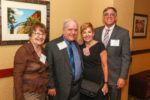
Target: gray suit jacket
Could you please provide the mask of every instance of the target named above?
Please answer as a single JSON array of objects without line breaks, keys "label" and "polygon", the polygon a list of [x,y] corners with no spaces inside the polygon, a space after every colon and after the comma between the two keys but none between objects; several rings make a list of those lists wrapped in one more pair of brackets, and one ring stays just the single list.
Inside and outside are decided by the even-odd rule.
[{"label": "gray suit jacket", "polygon": [[[109,77],[108,81],[110,85],[116,85],[118,78],[121,78],[126,79],[128,76],[128,72],[130,64],[130,43],[129,34],[128,30],[127,30],[116,25],[115,26],[112,32],[110,39],[106,48],[108,56],[108,67]],[[95,39],[101,42],[102,42],[102,32],[104,28],[104,26],[100,27],[99,27],[94,30],[95,32]],[[114,43],[114,40],[119,40],[119,46],[115,45],[117,46],[111,45],[112,40]]]},{"label": "gray suit jacket", "polygon": [[[49,67],[47,71],[48,73],[50,85],[50,88],[55,88],[56,90],[56,97],[55,95],[54,100],[68,100],[68,97],[70,93],[72,77],[72,70],[70,64],[69,58],[67,50],[67,48],[65,48],[61,50],[60,51],[57,45],[59,43],[65,40],[63,38],[62,36],[58,38],[49,42],[46,46],[46,54],[48,61]],[[79,51],[80,57],[81,57],[81,54],[80,49],[77,43],[75,41],[76,46]],[[83,62],[81,61],[82,63],[82,68],[83,66]],[[81,59],[82,61],[82,58],[80,58]]]}]

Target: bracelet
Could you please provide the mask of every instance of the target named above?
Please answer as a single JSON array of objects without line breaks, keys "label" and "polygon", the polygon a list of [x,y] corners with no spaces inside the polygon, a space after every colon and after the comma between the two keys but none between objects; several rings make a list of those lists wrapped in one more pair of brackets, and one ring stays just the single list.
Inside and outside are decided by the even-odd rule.
[{"label": "bracelet", "polygon": [[104,82],[104,84],[108,84],[108,82]]}]

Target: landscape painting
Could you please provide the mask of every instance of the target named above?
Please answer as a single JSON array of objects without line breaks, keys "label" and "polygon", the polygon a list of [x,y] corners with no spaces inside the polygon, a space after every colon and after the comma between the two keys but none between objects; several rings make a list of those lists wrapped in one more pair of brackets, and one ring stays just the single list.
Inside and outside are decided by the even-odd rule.
[{"label": "landscape painting", "polygon": [[41,22],[41,11],[39,10],[23,9],[17,8],[7,8],[7,12],[8,16],[7,15],[8,19],[7,17],[8,21],[8,31],[7,29],[8,34],[28,34],[28,32],[33,23],[37,22]]},{"label": "landscape painting", "polygon": [[[33,24],[33,23],[40,22],[44,24],[46,27],[48,31],[49,29],[49,16],[46,15],[49,15],[49,2],[40,2],[44,4],[39,4],[39,2],[36,2],[32,3],[28,1],[26,2],[22,2],[19,0],[14,0],[16,1],[10,0],[12,1],[7,0],[3,0],[0,2],[1,6],[0,21],[1,22],[0,41],[0,45],[9,45],[22,44],[28,41],[29,39],[29,35],[28,35],[30,28]],[[49,39],[48,37],[47,40]]]}]

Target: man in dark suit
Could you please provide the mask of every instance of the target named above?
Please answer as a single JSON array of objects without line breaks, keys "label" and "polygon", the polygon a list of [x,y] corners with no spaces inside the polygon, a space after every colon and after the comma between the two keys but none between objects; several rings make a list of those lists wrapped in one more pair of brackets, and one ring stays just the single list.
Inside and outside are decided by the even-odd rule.
[{"label": "man in dark suit", "polygon": [[105,24],[105,26],[99,27],[94,30],[95,32],[95,39],[101,42],[103,42],[106,48],[108,56],[108,69],[109,75],[108,84],[109,90],[108,95],[110,96],[110,100],[120,100],[121,96],[121,88],[123,88],[125,84],[125,80],[126,80],[128,76],[128,72],[130,63],[130,43],[129,34],[128,30],[125,29],[121,27],[116,25],[117,13],[116,9],[112,7],[107,7],[109,8],[104,9],[103,14],[103,20]]},{"label": "man in dark suit", "polygon": [[[49,65],[49,69],[47,70],[49,77],[50,87],[48,91],[48,94],[52,96],[53,96],[54,100],[80,100],[80,90],[79,92],[80,86],[80,79],[82,74],[83,66],[80,49],[76,41],[75,40],[77,36],[78,32],[78,25],[76,21],[72,19],[68,19],[64,22],[63,31],[63,36],[49,42],[46,46],[46,53]],[[70,47],[71,45],[71,49]]]}]

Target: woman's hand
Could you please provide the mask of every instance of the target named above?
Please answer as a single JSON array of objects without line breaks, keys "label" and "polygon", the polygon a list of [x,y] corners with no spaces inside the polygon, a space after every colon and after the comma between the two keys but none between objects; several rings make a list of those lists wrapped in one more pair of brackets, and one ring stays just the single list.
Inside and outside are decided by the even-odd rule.
[{"label": "woman's hand", "polygon": [[54,96],[56,95],[56,89],[49,89],[48,92],[49,95]]},{"label": "woman's hand", "polygon": [[105,83],[102,89],[103,95],[106,95],[108,92],[108,85],[106,84]]},{"label": "woman's hand", "polygon": [[84,41],[83,40],[82,38],[78,40],[78,44],[81,45],[82,45]]}]

